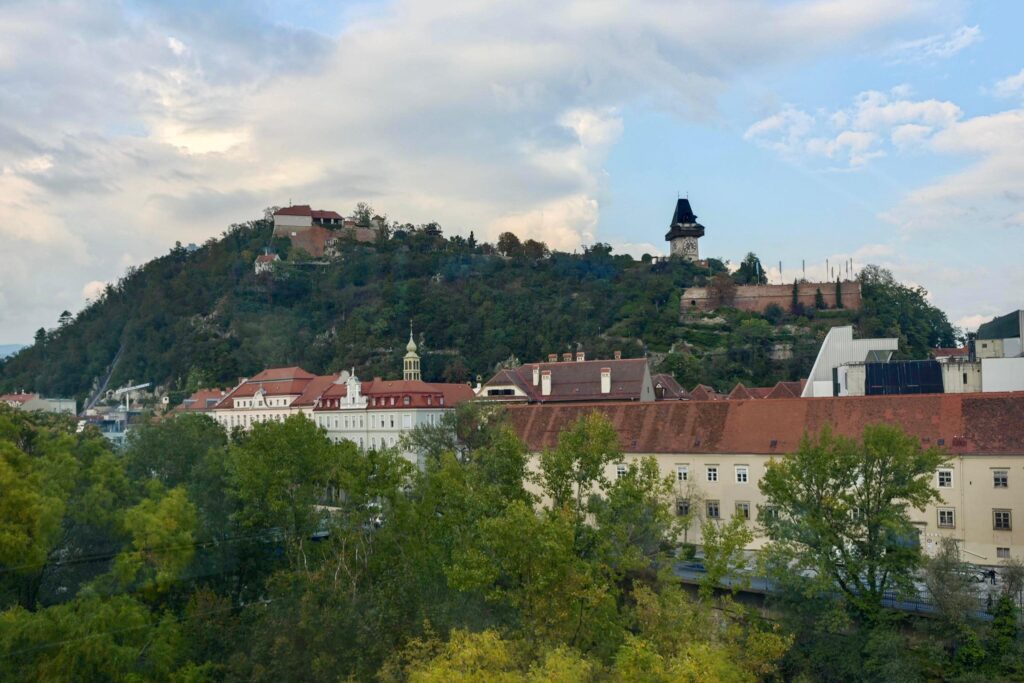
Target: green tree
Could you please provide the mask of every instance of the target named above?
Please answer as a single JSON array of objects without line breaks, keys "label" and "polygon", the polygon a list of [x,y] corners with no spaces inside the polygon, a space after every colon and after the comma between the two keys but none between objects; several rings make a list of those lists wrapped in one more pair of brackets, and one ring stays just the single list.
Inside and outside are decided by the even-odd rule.
[{"label": "green tree", "polygon": [[945,457],[935,448],[923,450],[918,440],[891,426],[874,425],[866,427],[859,442],[833,434],[827,428],[816,436],[805,436],[796,452],[770,462],[759,486],[766,499],[766,511],[760,520],[771,542],[771,551],[776,566],[789,576],[802,572],[811,574],[813,587],[824,592],[838,590],[857,615],[868,618],[877,614],[886,590],[911,590],[913,576],[922,561],[915,530],[907,513],[910,508],[921,509],[939,497],[933,487],[933,476]]},{"label": "green tree", "polygon": [[754,285],[767,284],[767,277],[760,261],[756,254],[749,252],[741,262],[737,270],[732,277],[736,284],[743,285]]},{"label": "green tree", "polygon": [[315,530],[321,518],[314,506],[324,497],[338,473],[339,448],[330,443],[323,431],[302,415],[294,415],[281,422],[256,423],[239,443],[230,447],[229,455],[233,488],[240,502],[239,519],[248,527],[260,529],[277,529],[299,542]]},{"label": "green tree", "polygon": [[702,526],[702,533],[705,573],[701,579],[699,591],[702,598],[709,599],[717,588],[723,587],[723,579],[730,578],[729,591],[734,594],[749,584],[749,579],[745,573],[748,563],[743,550],[753,541],[753,533],[746,519],[736,515],[727,523],[721,524],[713,520],[706,520]]},{"label": "green tree", "polygon": [[819,310],[827,309],[827,304],[822,293],[820,288],[817,288],[815,295],[815,308]]},{"label": "green tree", "polygon": [[842,286],[840,278],[837,277],[835,294],[836,306],[837,309],[841,309],[845,307],[844,306],[842,298]]},{"label": "green tree", "polygon": [[112,571],[122,585],[136,587],[144,594],[152,597],[167,590],[181,575],[191,562],[195,552],[194,535],[196,524],[196,512],[183,487],[177,487],[163,493],[158,484],[152,484],[151,496],[125,512],[124,526],[131,538],[131,545],[117,557]]},{"label": "green tree", "polygon": [[508,232],[504,232],[499,235],[497,243],[498,252],[504,256],[509,257],[513,257],[522,255],[523,251],[522,245],[519,239],[514,233]]}]

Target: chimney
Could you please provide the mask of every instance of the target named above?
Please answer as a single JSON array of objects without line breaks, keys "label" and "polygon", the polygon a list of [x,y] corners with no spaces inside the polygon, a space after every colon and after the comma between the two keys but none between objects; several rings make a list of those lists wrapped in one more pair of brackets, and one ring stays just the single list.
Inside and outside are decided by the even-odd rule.
[{"label": "chimney", "polygon": [[614,360],[621,360],[622,356],[622,354],[621,350],[615,350],[613,356],[614,356]]},{"label": "chimney", "polygon": [[541,383],[542,391],[541,389],[542,396],[549,396],[551,392],[551,370],[545,370],[541,372]]},{"label": "chimney", "polygon": [[533,365],[532,370],[532,382],[533,386],[537,386],[539,383],[540,372],[539,365]]},{"label": "chimney", "polygon": [[575,355],[577,363],[578,362],[584,362],[585,360],[585,352],[581,351],[577,351]]},{"label": "chimney", "polygon": [[548,357],[548,362],[557,362],[558,360],[558,355],[556,354],[549,354]]},{"label": "chimney", "polygon": [[571,362],[573,357],[573,354],[569,352],[565,352],[567,353],[563,353],[562,358],[564,362]]},{"label": "chimney", "polygon": [[609,394],[611,390],[611,369],[607,367],[603,367],[601,370],[601,394]]}]

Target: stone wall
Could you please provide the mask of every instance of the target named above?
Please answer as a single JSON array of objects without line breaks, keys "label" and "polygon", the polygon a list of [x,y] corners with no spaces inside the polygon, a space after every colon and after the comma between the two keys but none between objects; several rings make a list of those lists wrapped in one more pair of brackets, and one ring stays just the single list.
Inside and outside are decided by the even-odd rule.
[{"label": "stone wall", "polygon": [[[791,309],[793,284],[783,285],[748,285],[738,286],[733,302],[724,305],[742,310],[761,313],[771,304],[775,304],[787,312]],[[806,282],[798,284],[798,300],[807,308],[815,308],[816,293],[820,289],[828,308],[836,308],[836,282],[822,282],[816,283]],[[681,313],[698,312],[712,311],[714,307],[708,297],[708,289],[704,287],[693,287],[685,290],[681,297]],[[843,308],[855,310],[860,309],[862,303],[860,283],[856,281],[843,281],[841,287]]]}]

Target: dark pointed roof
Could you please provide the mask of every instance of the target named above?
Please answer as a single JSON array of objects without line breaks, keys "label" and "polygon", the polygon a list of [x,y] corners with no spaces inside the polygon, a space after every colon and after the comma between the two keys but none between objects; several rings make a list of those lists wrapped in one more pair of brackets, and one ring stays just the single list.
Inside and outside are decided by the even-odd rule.
[{"label": "dark pointed roof", "polygon": [[671,223],[672,225],[679,224],[691,224],[696,223],[696,217],[687,198],[679,198],[677,202]]},{"label": "dark pointed roof", "polygon": [[696,216],[693,212],[688,199],[684,198],[679,198],[677,202],[670,226],[670,229],[665,238],[668,241],[680,237],[690,236],[691,237],[703,237],[705,230],[704,226],[696,222]]}]

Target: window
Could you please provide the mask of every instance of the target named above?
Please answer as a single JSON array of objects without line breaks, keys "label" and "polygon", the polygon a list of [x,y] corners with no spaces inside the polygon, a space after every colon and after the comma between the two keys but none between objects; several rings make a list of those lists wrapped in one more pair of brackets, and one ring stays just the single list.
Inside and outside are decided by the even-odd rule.
[{"label": "window", "polygon": [[967,372],[963,373],[963,384],[966,385],[968,380],[967,379]]},{"label": "window", "polygon": [[403,429],[411,429],[412,425],[411,414],[405,413],[407,414],[403,414],[402,423]]},{"label": "window", "polygon": [[688,481],[688,465],[676,465],[676,470],[677,482],[683,482]]},{"label": "window", "polygon": [[708,466],[706,472],[707,482],[718,482],[718,466]]},{"label": "window", "polygon": [[407,395],[403,397],[403,405],[408,406],[411,404],[411,400],[410,396]]},{"label": "window", "polygon": [[766,505],[759,508],[759,518],[765,520],[774,520],[778,518],[778,509],[774,506]]},{"label": "window", "polygon": [[748,482],[749,474],[749,468],[746,466],[737,466],[735,469],[735,477],[736,483],[744,484]]},{"label": "window", "polygon": [[390,428],[394,429],[395,425],[395,418],[393,414],[389,416],[390,420],[389,419]]},{"label": "window", "polygon": [[616,467],[616,479],[620,479],[626,476],[627,468],[625,464],[618,464]]},{"label": "window", "polygon": [[951,508],[939,508],[937,512],[938,516],[938,528],[955,528],[955,510]]},{"label": "window", "polygon": [[676,503],[676,514],[679,516],[685,516],[689,515],[690,511],[690,504],[689,500],[678,500]]},{"label": "window", "polygon": [[997,558],[1002,559],[1010,559],[1010,549],[1007,547],[997,547],[996,552]]},{"label": "window", "polygon": [[951,488],[953,485],[953,469],[938,469],[938,487],[943,488]]},{"label": "window", "polygon": [[706,504],[707,517],[710,519],[719,519],[720,515],[720,510],[719,501],[715,500],[708,500]]},{"label": "window", "polygon": [[1008,488],[1008,470],[993,470],[994,486],[996,488]]},{"label": "window", "polygon": [[750,520],[750,502],[735,502],[735,515],[745,520]]},{"label": "window", "polygon": [[994,530],[1012,530],[1011,517],[1011,510],[998,510],[993,510],[993,526]]}]

